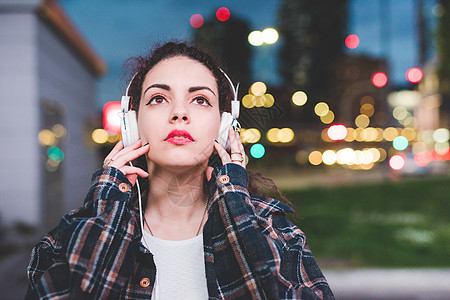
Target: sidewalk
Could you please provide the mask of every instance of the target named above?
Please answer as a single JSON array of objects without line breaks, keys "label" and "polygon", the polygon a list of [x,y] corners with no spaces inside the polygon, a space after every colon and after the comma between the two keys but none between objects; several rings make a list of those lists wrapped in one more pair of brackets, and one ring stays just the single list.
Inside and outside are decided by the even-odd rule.
[{"label": "sidewalk", "polygon": [[28,281],[26,275],[26,268],[30,259],[31,247],[29,251],[21,251],[7,257],[0,261],[0,299],[13,300],[24,299],[28,285]]},{"label": "sidewalk", "polygon": [[434,299],[450,299],[450,268],[445,269],[360,269],[338,270],[322,270],[327,279],[336,299],[421,299],[427,300]]},{"label": "sidewalk", "polygon": [[[324,269],[323,271],[337,299],[440,299],[450,299],[450,268],[445,269],[364,269],[330,270]],[[7,300],[23,299],[27,288],[26,267],[29,259],[30,251],[22,251],[10,256],[0,262],[0,298]]]}]

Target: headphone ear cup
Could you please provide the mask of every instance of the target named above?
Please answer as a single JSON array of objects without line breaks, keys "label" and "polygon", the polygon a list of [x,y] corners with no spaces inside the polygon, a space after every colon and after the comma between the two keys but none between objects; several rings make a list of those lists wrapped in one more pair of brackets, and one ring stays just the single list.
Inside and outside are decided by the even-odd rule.
[{"label": "headphone ear cup", "polygon": [[218,140],[219,144],[227,150],[231,149],[230,148],[228,132],[229,128],[232,124],[233,120],[233,118],[231,114],[227,112],[223,112],[222,115],[220,127],[219,131]]},{"label": "headphone ear cup", "polygon": [[123,113],[121,119],[121,132],[122,140],[125,148],[128,144],[129,146],[129,142],[127,130],[127,125],[124,124],[128,124],[128,120],[127,113]]},{"label": "headphone ear cup", "polygon": [[133,143],[139,139],[138,128],[137,124],[136,111],[132,110],[131,109],[128,113],[129,130],[130,144]]},{"label": "headphone ear cup", "polygon": [[138,129],[137,125],[136,112],[132,110],[129,111],[123,114],[123,116],[121,124],[121,129],[122,139],[125,147],[133,143],[139,139]]}]

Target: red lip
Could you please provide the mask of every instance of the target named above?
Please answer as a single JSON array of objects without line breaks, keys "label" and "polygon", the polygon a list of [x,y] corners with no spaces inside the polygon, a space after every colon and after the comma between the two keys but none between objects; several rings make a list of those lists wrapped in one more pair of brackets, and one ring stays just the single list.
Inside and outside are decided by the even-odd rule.
[{"label": "red lip", "polygon": [[166,141],[177,144],[183,144],[194,141],[194,140],[190,134],[187,131],[183,130],[172,130],[168,135],[165,140]]}]

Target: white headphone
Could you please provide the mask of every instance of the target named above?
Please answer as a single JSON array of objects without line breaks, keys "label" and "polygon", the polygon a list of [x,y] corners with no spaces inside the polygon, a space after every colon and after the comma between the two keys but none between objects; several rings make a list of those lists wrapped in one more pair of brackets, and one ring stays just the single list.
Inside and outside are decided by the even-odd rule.
[{"label": "white headphone", "polygon": [[[137,74],[137,72],[132,78],[126,89],[126,95],[122,96],[121,101],[121,131],[124,147],[128,146],[139,139],[138,128],[137,124],[136,111],[129,109],[130,100],[129,91],[131,85]],[[238,131],[241,127],[237,119],[239,117],[240,105],[238,98],[238,90],[239,84],[234,88],[232,81],[224,71],[219,68],[229,82],[232,90],[234,94],[234,98],[231,102],[231,113],[227,112],[222,113],[218,139],[219,144],[223,146],[225,149],[229,150],[230,148],[228,133],[229,127],[232,126]],[[136,184],[139,203],[140,215],[140,222],[142,235],[144,235],[143,217],[142,202],[139,182],[137,179]],[[149,250],[150,249],[147,244],[145,239],[143,236],[143,240]],[[131,162],[128,163],[132,166]]]}]

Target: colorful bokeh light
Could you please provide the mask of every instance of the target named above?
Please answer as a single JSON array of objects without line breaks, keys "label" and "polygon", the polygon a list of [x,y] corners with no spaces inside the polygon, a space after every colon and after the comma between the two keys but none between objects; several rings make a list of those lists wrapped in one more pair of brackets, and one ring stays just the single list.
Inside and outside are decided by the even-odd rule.
[{"label": "colorful bokeh light", "polygon": [[103,128],[111,134],[119,134],[121,129],[120,126],[120,122],[121,102],[119,101],[111,101],[106,103],[103,107]]},{"label": "colorful bokeh light", "polygon": [[295,104],[297,106],[303,106],[307,101],[307,96],[305,92],[301,91],[298,91],[293,94],[292,99],[293,104]]},{"label": "colorful bokeh light", "polygon": [[229,9],[225,7],[220,7],[216,12],[216,16],[218,20],[223,22],[228,20],[230,16],[230,12]]},{"label": "colorful bokeh light", "polygon": [[60,162],[62,162],[64,158],[64,155],[63,151],[59,148],[55,146],[50,146],[47,151],[48,158],[59,163]]},{"label": "colorful bokeh light", "polygon": [[351,34],[347,36],[345,40],[345,44],[349,49],[353,49],[357,48],[360,42],[360,40],[358,36],[354,34]]},{"label": "colorful bokeh light", "polygon": [[414,84],[415,84],[419,83],[422,79],[423,77],[423,73],[421,69],[416,67],[414,68],[412,68],[408,69],[405,76],[408,81]]},{"label": "colorful bokeh light", "polygon": [[253,157],[258,159],[259,158],[263,157],[265,153],[265,149],[263,145],[258,143],[253,145],[252,146],[250,149],[250,155]]},{"label": "colorful bokeh light", "polygon": [[308,157],[309,162],[313,165],[320,165],[322,162],[322,156],[321,152],[317,151],[314,151],[310,153]]},{"label": "colorful bokeh light", "polygon": [[256,82],[252,84],[250,88],[250,93],[251,93],[256,96],[261,96],[265,94],[267,90],[267,86],[262,82]]},{"label": "colorful bokeh light", "polygon": [[290,142],[294,139],[295,135],[294,131],[290,128],[281,128],[283,129],[276,128],[272,128],[267,132],[266,136],[269,141],[273,143],[279,143],[277,142],[284,143],[288,143]]},{"label": "colorful bokeh light", "polygon": [[329,110],[329,105],[324,102],[320,102],[316,104],[314,110],[316,114],[317,115],[321,117],[326,115],[327,114]]},{"label": "colorful bokeh light", "polygon": [[344,140],[347,135],[347,128],[343,125],[339,124],[335,124],[335,125],[330,126],[327,131],[327,134],[330,139],[334,141]]},{"label": "colorful bokeh light", "polygon": [[108,133],[106,130],[98,128],[93,131],[91,136],[93,141],[96,143],[101,144],[105,143],[108,141],[109,137]]},{"label": "colorful bokeh light", "polygon": [[432,154],[427,151],[417,153],[414,157],[414,161],[418,167],[424,167],[428,165],[433,159]]},{"label": "colorful bokeh light", "polygon": [[248,39],[249,43],[253,46],[259,46],[263,45],[264,41],[263,39],[263,35],[261,31],[253,31],[249,34]]},{"label": "colorful bokeh light", "polygon": [[325,124],[330,124],[334,121],[335,117],[334,113],[330,110],[329,109],[325,116],[320,116],[320,120]]},{"label": "colorful bokeh light", "polygon": [[337,159],[337,155],[335,151],[331,150],[326,150],[322,155],[322,160],[324,164],[328,165],[332,165],[336,163]]},{"label": "colorful bokeh light", "polygon": [[240,133],[241,139],[243,143],[255,143],[259,141],[261,137],[261,134],[259,130],[255,128],[250,128],[248,129],[241,129]]},{"label": "colorful bokeh light", "polygon": [[400,154],[396,154],[392,156],[389,161],[389,166],[394,170],[399,170],[403,169],[406,163],[406,161],[404,155]]},{"label": "colorful bokeh light", "polygon": [[368,116],[363,114],[359,115],[358,115],[355,120],[355,125],[360,128],[365,128],[370,124],[370,120]]},{"label": "colorful bokeh light", "polygon": [[279,36],[278,32],[273,28],[267,28],[262,31],[262,36],[264,43],[269,44],[273,44],[278,40]]},{"label": "colorful bokeh light", "polygon": [[190,21],[190,25],[194,28],[199,28],[204,24],[204,20],[202,16],[199,14],[195,14],[191,16]]},{"label": "colorful bokeh light", "polygon": [[39,131],[38,137],[39,143],[44,146],[49,146],[54,145],[57,143],[57,139],[54,133],[51,131],[47,129],[46,129]]},{"label": "colorful bokeh light", "polygon": [[371,117],[374,113],[374,106],[372,104],[366,103],[362,105],[361,105],[360,109],[360,113],[365,115],[369,117]]},{"label": "colorful bokeh light", "polygon": [[399,151],[401,151],[405,150],[408,146],[409,143],[407,138],[403,136],[397,136],[393,141],[393,148]]},{"label": "colorful bokeh light", "polygon": [[388,79],[387,75],[383,72],[378,72],[374,73],[371,79],[373,84],[373,85],[379,88],[383,87],[387,84],[388,80]]}]

